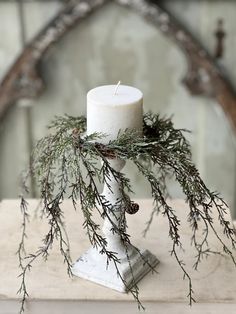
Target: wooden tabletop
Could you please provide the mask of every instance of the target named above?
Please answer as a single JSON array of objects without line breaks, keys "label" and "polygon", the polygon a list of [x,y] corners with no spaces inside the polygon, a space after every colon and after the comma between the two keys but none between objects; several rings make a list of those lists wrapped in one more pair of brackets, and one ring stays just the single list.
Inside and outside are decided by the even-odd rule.
[{"label": "wooden tabletop", "polygon": [[[155,217],[149,232],[145,238],[141,235],[151,211],[152,205],[152,200],[138,200],[140,211],[135,215],[131,216],[127,215],[128,225],[128,231],[134,244],[140,248],[147,248],[161,261],[157,268],[158,274],[148,274],[139,284],[141,300],[147,308],[146,313],[156,313],[154,304],[163,304],[170,309],[165,313],[172,313],[171,307],[174,303],[173,313],[194,313],[198,309],[205,305],[206,313],[221,313],[212,310],[220,310],[221,306],[227,307],[227,313],[236,313],[236,269],[229,257],[217,255],[211,256],[201,264],[197,272],[192,269],[196,253],[190,244],[191,230],[186,219],[188,211],[188,205],[182,200],[172,200],[171,204],[181,218],[181,237],[186,252],[180,256],[186,262],[186,267],[191,274],[193,281],[194,296],[198,304],[191,309],[187,306],[188,281],[183,279],[183,275],[174,258],[170,256],[171,242],[168,236],[168,228],[167,219],[161,215]],[[76,302],[105,302],[109,304],[117,301],[121,307],[124,302],[136,313],[137,309],[132,295],[120,293],[88,281],[78,278],[69,278],[62,258],[56,244],[47,262],[40,260],[35,263],[27,280],[29,295],[29,304],[37,301],[39,305],[49,301],[54,301],[55,313],[65,313],[59,311],[61,302],[71,302],[71,306]],[[20,284],[18,262],[16,254],[21,232],[21,215],[19,205],[19,200],[4,200],[0,205],[0,250],[1,254],[0,263],[0,313],[15,313],[20,296],[16,294]],[[89,243],[82,225],[83,221],[80,210],[74,210],[70,201],[66,200],[63,204],[67,227],[71,245],[71,253],[74,261],[90,247]],[[47,224],[38,217],[36,211],[38,200],[29,200],[29,209],[31,213],[31,221],[28,227],[27,252],[34,253],[41,244],[41,240],[48,228]],[[209,241],[210,245],[216,250],[221,250],[221,245],[214,236],[210,234]],[[216,229],[220,229],[215,212],[214,222]],[[74,313],[87,313],[85,309],[78,312],[78,305]],[[218,304],[211,310],[206,307],[213,304]],[[30,314],[41,312],[31,308]],[[106,313],[103,307],[102,313]]]}]

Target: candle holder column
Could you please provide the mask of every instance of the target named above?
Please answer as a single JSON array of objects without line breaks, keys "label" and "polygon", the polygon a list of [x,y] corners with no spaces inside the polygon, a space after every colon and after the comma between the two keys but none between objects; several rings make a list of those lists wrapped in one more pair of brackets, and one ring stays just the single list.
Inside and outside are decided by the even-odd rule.
[{"label": "candle holder column", "polygon": [[[107,241],[107,245],[106,248],[108,251],[115,252],[116,256],[119,260],[123,260],[127,254],[130,256],[132,252],[131,246],[126,243],[126,247],[122,241],[120,234],[122,232],[124,233],[126,230],[125,209],[122,203],[122,195],[120,187],[120,183],[117,178],[115,178],[113,174],[109,172],[109,173],[104,184],[104,188],[103,190],[102,197],[104,197],[104,201],[109,203],[110,210],[106,211],[106,216],[104,220],[103,231],[105,237]],[[108,159],[110,166],[116,171],[121,171],[125,164],[125,161],[117,158],[112,159]]]},{"label": "candle holder column", "polygon": [[[119,261],[115,262],[112,260],[107,264],[107,255],[99,253],[103,248],[91,248],[77,260],[72,269],[72,273],[77,276],[90,280],[103,285],[121,292],[127,292],[148,272],[157,265],[158,261],[154,255],[147,250],[140,250],[129,243],[122,240],[121,233],[126,231],[126,222],[125,215],[126,209],[122,201],[123,196],[120,187],[120,181],[111,173],[110,173],[105,183],[102,195],[105,202],[109,202],[110,210],[106,211],[106,216],[104,220],[103,232],[107,242],[106,250],[113,253]],[[108,161],[111,167],[116,171],[121,171],[125,164],[125,161],[120,159],[114,158],[116,159],[109,159]]]}]

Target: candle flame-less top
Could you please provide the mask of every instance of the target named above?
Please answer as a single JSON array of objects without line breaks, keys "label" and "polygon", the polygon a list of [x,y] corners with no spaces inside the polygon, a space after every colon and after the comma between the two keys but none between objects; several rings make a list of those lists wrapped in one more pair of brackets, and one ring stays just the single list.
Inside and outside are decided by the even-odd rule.
[{"label": "candle flame-less top", "polygon": [[121,85],[116,89],[117,85],[108,85],[95,88],[89,91],[87,95],[87,135],[96,132],[107,134],[106,138],[101,142],[106,143],[117,138],[118,132],[127,129],[133,129],[140,132],[142,135],[143,115],[143,94],[139,89],[129,86]]}]

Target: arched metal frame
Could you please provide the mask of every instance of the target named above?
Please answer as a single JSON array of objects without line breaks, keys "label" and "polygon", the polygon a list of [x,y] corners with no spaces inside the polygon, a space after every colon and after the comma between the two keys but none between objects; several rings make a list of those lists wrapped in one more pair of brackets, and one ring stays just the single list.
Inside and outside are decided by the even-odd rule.
[{"label": "arched metal frame", "polygon": [[10,69],[2,81],[0,87],[0,119],[2,119],[10,107],[18,100],[22,98],[37,98],[44,89],[45,85],[39,71],[40,62],[48,50],[52,46],[73,27],[83,20],[94,11],[109,1],[113,1],[131,8],[155,25],[163,34],[173,40],[180,48],[186,56],[188,64],[188,69],[183,82],[192,95],[202,95],[213,98],[221,105],[233,128],[236,133],[236,94],[229,82],[218,67],[215,61],[187,30],[182,27],[167,11],[160,7],[157,0],[84,0],[80,1],[72,0],[65,3],[63,8],[54,19],[51,20],[33,39],[24,49]]}]

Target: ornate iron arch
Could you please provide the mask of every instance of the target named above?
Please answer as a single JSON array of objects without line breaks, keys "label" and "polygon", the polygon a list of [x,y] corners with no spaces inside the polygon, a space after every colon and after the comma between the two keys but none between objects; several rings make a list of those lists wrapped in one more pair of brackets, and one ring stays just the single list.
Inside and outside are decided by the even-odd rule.
[{"label": "ornate iron arch", "polygon": [[44,89],[44,83],[39,71],[39,64],[45,54],[51,46],[56,44],[69,30],[98,8],[110,1],[114,1],[122,5],[128,6],[134,10],[156,26],[163,34],[173,40],[180,48],[186,56],[188,64],[188,70],[182,81],[192,95],[202,95],[213,98],[221,105],[233,128],[236,133],[236,95],[234,90],[231,85],[217,65],[215,61],[199,43],[195,40],[193,36],[176,21],[174,17],[161,7],[158,0],[84,0],[80,1],[76,0],[72,0],[67,2],[57,16],[52,19],[32,40],[23,50],[3,79],[0,85],[0,119],[2,119],[10,107],[18,100],[22,98],[35,98],[39,96]]}]

